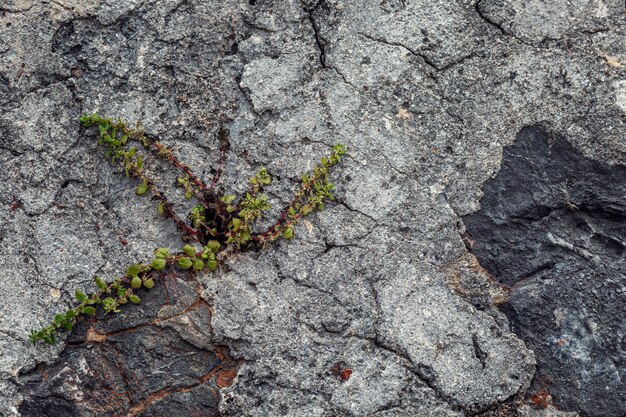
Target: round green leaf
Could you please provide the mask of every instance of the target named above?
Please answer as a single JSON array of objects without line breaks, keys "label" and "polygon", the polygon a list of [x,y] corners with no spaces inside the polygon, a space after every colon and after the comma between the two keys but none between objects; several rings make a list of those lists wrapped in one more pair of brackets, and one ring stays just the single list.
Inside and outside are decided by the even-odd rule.
[{"label": "round green leaf", "polygon": [[215,240],[211,240],[209,241],[208,241],[206,246],[213,252],[217,252],[220,250],[221,246],[219,242]]},{"label": "round green leaf", "polygon": [[194,256],[195,254],[195,249],[193,246],[186,244],[182,249],[185,254],[189,256]]},{"label": "round green leaf", "polygon": [[166,264],[166,260],[164,259],[154,259],[152,263],[152,268],[155,270],[162,270],[165,268]]},{"label": "round green leaf", "polygon": [[140,303],[140,298],[137,296],[133,294],[132,293],[129,297],[129,299],[132,303],[136,304]]},{"label": "round green leaf", "polygon": [[106,288],[107,286],[105,282],[100,277],[96,276],[95,279],[96,285],[102,290]]},{"label": "round green leaf", "polygon": [[96,309],[94,307],[88,306],[84,308],[84,313],[87,315],[94,315],[96,311]]},{"label": "round green leaf", "polygon": [[151,278],[150,278],[143,282],[143,284],[147,289],[151,289],[155,284],[154,280]]},{"label": "round green leaf", "polygon": [[182,257],[178,259],[178,264],[181,268],[185,269],[189,269],[192,265],[193,264],[190,258],[186,257]]},{"label": "round green leaf", "polygon": [[218,265],[218,264],[217,260],[208,260],[207,262],[207,266],[210,271],[214,271],[217,269]]},{"label": "round green leaf", "polygon": [[142,266],[141,264],[136,264],[128,267],[126,274],[128,276],[135,276],[139,274],[141,272]]},{"label": "round green leaf", "polygon": [[133,277],[131,281],[131,285],[133,289],[137,289],[141,287],[142,283],[142,281],[139,277],[135,276],[136,277]]},{"label": "round green leaf", "polygon": [[155,256],[160,259],[163,259],[168,257],[169,255],[169,249],[167,248],[157,248],[155,251]]},{"label": "round green leaf", "polygon": [[198,259],[193,262],[193,269],[197,271],[204,269],[204,263],[202,260]]},{"label": "round green leaf", "polygon": [[146,193],[148,189],[147,185],[145,184],[141,184],[136,188],[135,193],[138,195],[142,195]]},{"label": "round green leaf", "polygon": [[82,303],[87,301],[88,298],[87,297],[84,293],[79,290],[76,290],[75,293],[76,299],[80,302]]}]

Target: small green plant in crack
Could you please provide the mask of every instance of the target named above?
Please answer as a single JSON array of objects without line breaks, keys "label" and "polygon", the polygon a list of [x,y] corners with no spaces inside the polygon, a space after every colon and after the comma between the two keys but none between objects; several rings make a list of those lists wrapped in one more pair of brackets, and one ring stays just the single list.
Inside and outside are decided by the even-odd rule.
[{"label": "small green plant in crack", "polygon": [[[153,287],[159,271],[169,268],[177,268],[183,270],[214,272],[222,261],[238,252],[263,248],[279,239],[293,239],[294,226],[304,217],[317,210],[323,210],[325,201],[333,199],[333,186],[328,177],[330,169],[341,161],[346,149],[342,144],[336,144],[329,156],[323,157],[310,173],[302,175],[300,187],[280,216],[270,227],[263,231],[256,231],[255,224],[270,207],[267,196],[262,191],[273,182],[266,168],[261,168],[249,181],[249,190],[240,197],[224,193],[218,183],[223,171],[225,153],[229,148],[228,131],[222,128],[219,133],[220,149],[219,165],[209,185],[193,173],[190,167],[177,159],[172,148],[164,145],[156,136],[147,133],[139,127],[131,128],[121,120],[116,121],[95,114],[85,115],[80,118],[80,123],[87,128],[95,127],[98,131],[98,143],[106,148],[105,155],[113,165],[119,165],[127,177],[135,178],[138,182],[135,192],[138,196],[149,194],[156,203],[156,212],[161,216],[173,219],[185,244],[180,250],[172,254],[168,248],[155,248],[153,259],[147,262],[130,265],[123,275],[108,283],[100,277],[95,277],[96,290],[90,295],[77,290],[75,294],[76,303],[64,313],[57,314],[51,324],[40,329],[31,331],[30,340],[34,345],[40,340],[48,344],[55,344],[59,331],[71,331],[78,318],[96,314],[98,306],[105,313],[118,313],[125,303],[137,304],[141,301],[136,291],[142,288],[149,289]],[[177,185],[183,188],[186,200],[196,199],[197,203],[185,217],[178,216],[173,205],[144,168],[144,161],[150,157],[163,159],[183,173],[177,180]]]}]

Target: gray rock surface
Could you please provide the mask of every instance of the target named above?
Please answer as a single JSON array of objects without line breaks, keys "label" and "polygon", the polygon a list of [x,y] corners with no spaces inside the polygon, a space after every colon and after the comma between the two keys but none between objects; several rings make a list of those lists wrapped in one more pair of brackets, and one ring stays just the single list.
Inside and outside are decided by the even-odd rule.
[{"label": "gray rock surface", "polygon": [[[156,217],[153,203],[134,196],[134,186],[105,162],[92,137],[78,127],[77,118],[84,110],[141,121],[146,129],[160,135],[203,177],[209,179],[218,158],[215,133],[223,123],[232,131],[223,185],[230,193],[243,192],[246,178],[263,164],[275,178],[270,194],[275,216],[290,197],[300,173],[338,140],[349,147],[349,157],[334,175],[338,201],[297,229],[295,239],[265,251],[233,257],[218,273],[199,278],[212,314],[176,321],[159,331],[153,326],[106,343],[130,352],[124,358],[151,384],[157,363],[131,343],[162,339],[159,349],[184,346],[207,359],[178,381],[187,390],[169,393],[147,415],[158,415],[206,400],[206,414],[216,405],[223,416],[358,416],[569,415],[553,409],[533,410],[521,403],[542,358],[512,332],[505,316],[495,306],[503,295],[463,245],[464,216],[479,210],[482,186],[500,170],[503,147],[512,143],[524,127],[542,123],[544,131],[561,133],[569,145],[589,159],[612,164],[624,163],[626,152],[626,58],[624,2],[613,1],[411,1],[407,0],[353,1],[195,1],[54,1],[6,0],[0,3],[0,306],[0,410],[5,416],[36,409],[52,398],[66,415],[96,415],[91,407],[101,385],[88,386],[64,379],[78,374],[83,359],[97,371],[99,344],[70,339],[67,347],[28,346],[27,333],[62,309],[76,289],[89,289],[94,273],[112,278],[132,262],[147,259],[156,246],[180,247],[173,225]],[[217,386],[190,381],[215,366],[216,346],[223,345],[239,366],[233,385],[219,389],[219,405],[207,399]],[[132,396],[110,415],[118,415],[161,386],[118,381]],[[176,178],[156,164],[150,167],[166,186]],[[38,371],[61,376],[54,382],[37,382]],[[587,413],[590,409],[568,402],[566,411]],[[146,315],[159,314],[158,295]]]}]

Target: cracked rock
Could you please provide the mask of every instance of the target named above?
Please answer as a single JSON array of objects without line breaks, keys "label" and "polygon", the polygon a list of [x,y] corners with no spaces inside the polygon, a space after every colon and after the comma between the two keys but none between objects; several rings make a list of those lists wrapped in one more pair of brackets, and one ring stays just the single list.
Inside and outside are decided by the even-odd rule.
[{"label": "cracked rock", "polygon": [[167,416],[174,412],[178,415],[218,415],[218,389],[232,384],[232,376],[225,384],[223,374],[236,372],[236,366],[222,347],[212,345],[210,331],[204,330],[211,317],[203,300],[199,298],[193,277],[184,280],[167,275],[162,277],[163,285],[141,294],[144,303],[126,315],[101,316],[81,323],[68,340],[68,346],[53,365],[43,366],[20,377],[17,382],[22,388],[23,400],[18,412],[23,416],[115,416],[119,415],[138,416]]},{"label": "cracked rock", "polygon": [[[620,307],[623,257],[621,171],[626,155],[625,81],[626,61],[623,3],[607,1],[293,0],[36,1],[10,0],[0,4],[0,406],[0,415],[119,416],[123,415],[322,416],[570,416],[618,416],[623,409]],[[260,228],[269,226],[291,199],[299,179],[335,142],[346,144],[348,153],[332,175],[336,200],[295,228],[294,240],[229,259],[216,273],[196,278],[166,273],[141,303],[118,315],[86,320],[54,347],[29,345],[27,334],[65,308],[76,290],[90,291],[94,273],[112,280],[130,264],[149,260],[155,247],[181,248],[175,226],[157,216],[153,202],[135,195],[136,184],[108,165],[94,139],[77,125],[82,112],[95,112],[143,124],[208,182],[219,159],[218,129],[226,127],[231,131],[220,184],[230,195],[245,192],[248,178],[263,165],[274,178],[268,193],[272,209]],[[174,175],[164,164],[145,162],[172,201],[183,198]],[[511,149],[525,149],[532,156],[521,172],[510,173]],[[508,212],[495,210],[500,204],[518,209],[515,220],[529,229],[514,229]],[[488,190],[503,178],[509,178],[496,199]],[[585,178],[575,170],[591,168],[604,174]],[[191,203],[181,203],[174,208],[183,217]],[[512,238],[521,254],[505,248]],[[508,299],[501,283],[514,288]]]},{"label": "cracked rock", "polygon": [[[623,312],[626,280],[624,262],[626,235],[626,165],[612,165],[586,158],[572,147],[564,136],[551,133],[539,125],[522,130],[513,146],[505,148],[502,166],[497,176],[486,184],[480,212],[464,218],[474,252],[481,263],[501,282],[510,287],[510,294],[503,310],[509,318],[513,329],[536,354],[538,364],[535,385],[546,389],[562,409],[582,412],[586,416],[622,416],[626,405],[624,334],[626,323]],[[516,188],[515,183],[524,184]]]}]

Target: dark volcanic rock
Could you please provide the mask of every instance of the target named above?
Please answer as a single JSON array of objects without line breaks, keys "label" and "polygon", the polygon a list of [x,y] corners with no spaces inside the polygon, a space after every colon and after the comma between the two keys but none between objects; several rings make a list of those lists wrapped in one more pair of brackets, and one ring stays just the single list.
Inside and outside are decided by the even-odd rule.
[{"label": "dark volcanic rock", "polygon": [[624,262],[626,236],[626,166],[609,164],[586,158],[572,148],[564,137],[548,133],[541,125],[522,129],[514,145],[505,148],[501,169],[494,179],[486,183],[480,211],[463,219],[473,244],[472,249],[482,264],[502,283],[511,287],[510,297],[504,308],[514,330],[536,354],[538,366],[535,382],[537,386],[546,386],[561,408],[580,411],[585,416],[624,417],[626,408],[626,322],[624,307],[626,300],[626,266]]},{"label": "dark volcanic rock", "polygon": [[22,377],[24,400],[19,411],[23,417],[94,416],[218,416],[219,388],[230,385],[236,373],[235,365],[220,347],[210,345],[210,312],[206,303],[199,298],[197,284],[190,279],[186,281],[174,276],[166,276],[162,284],[142,294],[143,304],[124,309],[126,314],[101,316],[91,321],[80,322],[78,330],[71,335],[68,345],[56,363],[48,366],[43,365]]}]

